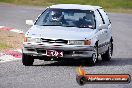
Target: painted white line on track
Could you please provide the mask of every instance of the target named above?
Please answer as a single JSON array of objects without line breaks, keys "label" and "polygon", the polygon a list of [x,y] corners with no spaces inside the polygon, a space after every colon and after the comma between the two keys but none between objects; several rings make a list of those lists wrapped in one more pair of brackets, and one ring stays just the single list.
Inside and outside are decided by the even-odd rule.
[{"label": "painted white line on track", "polygon": [[[5,31],[7,28],[8,31],[15,32],[20,34],[24,34],[25,33],[21,30],[20,30],[13,28],[4,26],[0,26],[0,29],[5,28],[6,28]],[[9,28],[10,30],[8,30]],[[10,29],[10,28],[11,28],[12,29]]]},{"label": "painted white line on track", "polygon": [[15,32],[21,34],[19,33],[23,33],[23,31],[17,29],[13,29],[9,31]]},{"label": "painted white line on track", "polygon": [[[21,60],[23,58],[19,57],[15,57],[11,55],[6,54],[6,52],[4,53],[5,52],[0,52],[0,63],[12,61]],[[15,51],[19,53],[22,53],[22,49],[15,49],[17,50],[13,50],[11,51]]]},{"label": "painted white line on track", "polygon": [[4,55],[0,57],[0,63],[12,61],[21,60],[21,58],[16,58],[10,55]]},{"label": "painted white line on track", "polygon": [[0,53],[0,57],[6,54],[4,54],[4,53]]},{"label": "painted white line on track", "polygon": [[0,28],[6,27],[4,26],[0,26]]},{"label": "painted white line on track", "polygon": [[17,50],[13,50],[21,53],[22,53],[22,49],[15,49]]}]

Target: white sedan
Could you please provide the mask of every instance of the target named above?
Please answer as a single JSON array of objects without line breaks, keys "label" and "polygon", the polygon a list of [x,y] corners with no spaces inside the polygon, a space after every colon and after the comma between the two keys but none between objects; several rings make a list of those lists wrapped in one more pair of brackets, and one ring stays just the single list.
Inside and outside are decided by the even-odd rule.
[{"label": "white sedan", "polygon": [[82,58],[89,62],[89,65],[95,65],[98,59],[98,56],[101,55],[103,61],[109,61],[111,58],[113,50],[113,40],[112,36],[111,23],[107,15],[103,9],[101,8],[103,7],[87,5],[69,4],[59,4],[57,5],[53,5],[46,8],[40,15],[33,24],[33,20],[28,20],[26,23],[33,26],[27,31],[25,35],[25,39],[23,44],[22,55],[22,61],[23,65],[28,66],[33,65],[34,59],[47,60],[51,60],[51,59],[59,61],[65,58],[67,60],[72,59],[70,58],[77,59],[82,59]]}]

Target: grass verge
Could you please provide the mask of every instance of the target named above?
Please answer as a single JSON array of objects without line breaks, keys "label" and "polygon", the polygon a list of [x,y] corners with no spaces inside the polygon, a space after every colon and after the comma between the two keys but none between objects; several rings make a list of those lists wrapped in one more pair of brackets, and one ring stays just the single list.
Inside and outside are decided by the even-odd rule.
[{"label": "grass verge", "polygon": [[4,30],[0,30],[0,51],[2,51],[8,49],[15,49],[23,47],[22,46],[23,39],[23,35],[22,35],[12,32]]},{"label": "grass verge", "polygon": [[41,6],[47,6],[49,5],[62,3],[67,4],[71,3],[74,4],[82,4],[97,5],[102,6],[103,8],[109,11],[116,11],[121,12],[122,9],[122,12],[128,12],[129,10],[129,13],[131,9],[132,11],[132,0],[0,0],[0,2],[11,3],[19,5],[26,5]]},{"label": "grass verge", "polygon": [[0,49],[5,49],[12,48],[12,47],[3,43],[0,43]]}]

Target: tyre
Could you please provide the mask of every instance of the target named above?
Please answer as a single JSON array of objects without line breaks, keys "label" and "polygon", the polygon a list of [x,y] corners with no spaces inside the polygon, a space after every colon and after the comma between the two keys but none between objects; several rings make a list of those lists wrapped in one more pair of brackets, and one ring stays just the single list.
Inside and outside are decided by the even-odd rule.
[{"label": "tyre", "polygon": [[28,55],[27,55],[23,53],[22,56],[22,61],[23,65],[28,66],[29,66],[33,65],[34,59],[32,56]]},{"label": "tyre", "polygon": [[102,61],[110,61],[113,53],[113,44],[114,43],[110,42],[108,49],[105,53],[101,55]]},{"label": "tyre", "polygon": [[95,47],[95,53],[93,53],[91,58],[89,60],[89,66],[93,66],[97,63],[98,59],[98,49],[99,48]]}]

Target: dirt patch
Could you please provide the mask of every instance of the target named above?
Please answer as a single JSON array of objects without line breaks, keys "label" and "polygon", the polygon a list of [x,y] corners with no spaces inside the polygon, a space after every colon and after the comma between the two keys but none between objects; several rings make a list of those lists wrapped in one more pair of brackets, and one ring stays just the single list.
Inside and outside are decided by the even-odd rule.
[{"label": "dirt patch", "polygon": [[0,51],[3,51],[9,49],[17,49],[22,47],[23,39],[23,35],[13,32],[12,32],[5,30],[0,30]]}]

